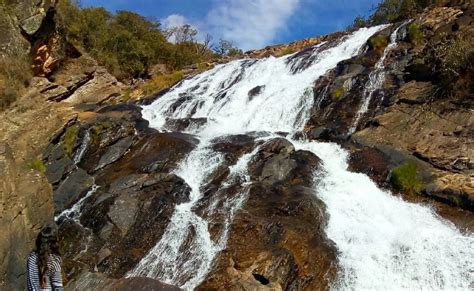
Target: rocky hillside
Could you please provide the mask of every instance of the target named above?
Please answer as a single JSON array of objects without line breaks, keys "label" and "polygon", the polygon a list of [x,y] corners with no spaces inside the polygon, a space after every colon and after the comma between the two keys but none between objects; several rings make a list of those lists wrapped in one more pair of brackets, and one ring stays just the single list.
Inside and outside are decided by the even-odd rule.
[{"label": "rocky hillside", "polygon": [[[164,234],[176,205],[190,200],[191,187],[175,173],[178,165],[199,143],[193,135],[180,133],[186,128],[206,121],[186,119],[166,121],[170,132],[161,132],[149,128],[136,102],[127,102],[131,90],[85,54],[81,54],[58,33],[53,19],[54,1],[42,1],[38,6],[26,1],[19,1],[12,11],[1,11],[9,16],[0,20],[0,30],[8,32],[0,36],[0,51],[6,55],[17,53],[33,58],[35,76],[19,100],[9,109],[0,113],[1,228],[0,243],[0,289],[22,289],[24,282],[24,263],[38,229],[56,216],[60,229],[66,282],[71,289],[151,287],[160,290],[176,290],[154,280],[122,279],[155,245]],[[425,10],[412,21],[389,25],[368,41],[365,51],[353,58],[340,63],[316,82],[313,89],[314,105],[301,138],[336,142],[351,151],[349,163],[352,171],[365,173],[380,185],[402,195],[406,200],[429,204],[462,229],[473,230],[474,188],[473,39],[473,5],[462,4]],[[308,151],[298,150],[285,139],[276,138],[264,144],[257,136],[235,135],[213,142],[213,149],[225,156],[225,161],[213,175],[203,191],[206,197],[236,196],[242,189],[242,181],[229,179],[231,168],[240,158],[258,148],[255,158],[249,164],[250,189],[248,199],[233,219],[226,249],[217,257],[212,271],[197,289],[203,290],[272,288],[276,290],[324,290],[337,276],[337,248],[324,232],[328,218],[324,203],[311,191],[313,171],[321,166],[320,158]],[[343,37],[345,32],[250,52],[248,56],[255,58],[293,54],[289,59],[310,57],[315,49],[313,45]],[[222,237],[222,225],[209,225],[212,238]],[[220,219],[219,213],[208,213],[204,208],[195,210],[202,215]],[[248,98],[258,95],[261,89],[254,87]],[[148,102],[161,96],[166,90],[149,98]],[[225,194],[219,187],[226,182]],[[367,110],[361,111],[366,99]]]}]

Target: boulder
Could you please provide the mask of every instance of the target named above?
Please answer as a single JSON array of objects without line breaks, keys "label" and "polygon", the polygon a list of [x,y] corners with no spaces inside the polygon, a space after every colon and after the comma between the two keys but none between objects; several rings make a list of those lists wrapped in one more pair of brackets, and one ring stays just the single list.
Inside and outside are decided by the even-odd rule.
[{"label": "boulder", "polygon": [[108,147],[107,151],[102,156],[96,168],[95,169],[96,171],[114,162],[120,158],[125,154],[132,144],[133,142],[133,138],[134,137],[130,136],[120,140],[112,145]]}]

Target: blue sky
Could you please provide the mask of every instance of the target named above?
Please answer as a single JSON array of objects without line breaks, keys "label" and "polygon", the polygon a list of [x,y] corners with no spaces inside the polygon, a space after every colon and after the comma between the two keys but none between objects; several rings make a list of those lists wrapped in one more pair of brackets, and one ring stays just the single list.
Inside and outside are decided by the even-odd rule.
[{"label": "blue sky", "polygon": [[273,44],[284,43],[300,39],[324,34],[345,29],[357,15],[366,16],[370,14],[373,7],[381,0],[107,0],[80,0],[82,7],[93,6],[102,6],[113,12],[117,10],[131,10],[148,17],[153,17],[159,20],[164,27],[181,25],[187,23],[197,28],[203,37],[207,32],[216,40],[223,38],[231,41],[239,47],[245,50],[262,47]]}]

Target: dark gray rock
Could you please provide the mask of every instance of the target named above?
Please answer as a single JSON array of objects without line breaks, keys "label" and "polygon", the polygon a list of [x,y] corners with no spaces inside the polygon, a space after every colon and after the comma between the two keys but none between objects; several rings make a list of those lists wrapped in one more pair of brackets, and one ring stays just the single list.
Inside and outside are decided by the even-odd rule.
[{"label": "dark gray rock", "polygon": [[58,183],[69,173],[75,168],[74,163],[65,153],[61,145],[56,145],[51,152],[47,158],[46,165],[46,171],[45,173],[50,183],[54,185]]},{"label": "dark gray rock", "polygon": [[96,168],[95,169],[96,171],[116,161],[122,157],[130,147],[132,145],[133,141],[133,137],[130,136],[120,140],[114,144],[110,146],[103,156],[101,158]]},{"label": "dark gray rock", "polygon": [[124,194],[115,199],[114,204],[109,209],[108,216],[116,226],[120,229],[122,236],[125,236],[128,232],[130,228],[135,222],[135,218],[137,214],[138,208],[138,200],[136,196],[128,193],[124,193]]},{"label": "dark gray rock", "polygon": [[80,199],[81,196],[87,192],[87,190],[91,188],[95,180],[83,170],[79,168],[77,168],[64,180],[54,192],[54,196],[55,212],[58,213],[71,206],[75,202]]}]

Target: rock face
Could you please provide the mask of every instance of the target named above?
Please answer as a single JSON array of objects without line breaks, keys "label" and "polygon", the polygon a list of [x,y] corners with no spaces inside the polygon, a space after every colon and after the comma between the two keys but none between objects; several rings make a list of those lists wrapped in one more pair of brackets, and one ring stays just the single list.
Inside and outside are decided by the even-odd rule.
[{"label": "rock face", "polygon": [[[139,108],[132,105],[117,105],[119,106],[99,107],[92,111],[82,113],[75,119],[71,120],[57,136],[53,138],[44,155],[47,167],[46,174],[53,186],[55,209],[59,224],[62,247],[65,251],[63,258],[66,280],[80,284],[84,272],[97,270],[113,278],[121,278],[154,246],[163,233],[176,204],[189,200],[189,186],[179,177],[170,172],[181,159],[195,147],[196,140],[189,135],[174,133],[160,133],[147,128],[147,123],[141,117]],[[117,286],[135,286],[141,282],[116,281]],[[81,212],[61,212],[69,207]],[[82,151],[81,158],[71,161]],[[145,279],[142,286],[148,286]]]},{"label": "rock face", "polygon": [[335,246],[325,237],[324,228],[327,220],[324,204],[317,199],[312,189],[314,169],[318,167],[319,159],[311,153],[303,151],[295,151],[293,145],[284,139],[273,139],[262,146],[250,166],[252,185],[249,191],[249,197],[243,208],[233,220],[226,249],[218,256],[214,268],[206,280],[199,286],[198,290],[320,290],[327,289],[336,274]]}]

